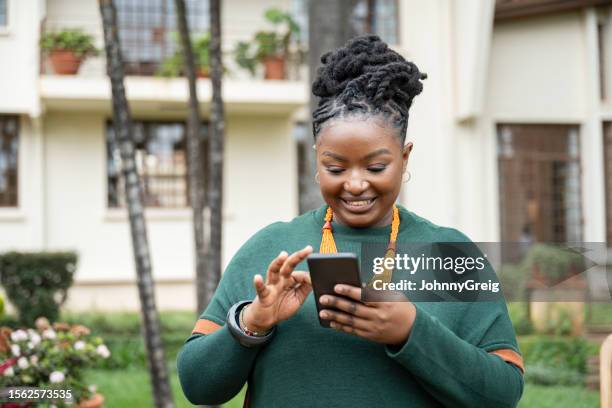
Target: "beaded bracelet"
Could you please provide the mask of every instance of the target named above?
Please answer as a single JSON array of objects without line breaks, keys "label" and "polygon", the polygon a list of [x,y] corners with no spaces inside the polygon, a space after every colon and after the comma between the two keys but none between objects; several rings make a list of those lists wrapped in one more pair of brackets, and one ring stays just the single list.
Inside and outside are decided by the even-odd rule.
[{"label": "beaded bracelet", "polygon": [[250,305],[251,304],[247,304],[240,310],[239,317],[239,323],[241,328],[247,335],[257,337],[264,337],[270,333],[273,329],[270,329],[264,332],[257,332],[249,330],[247,327],[243,316],[245,311]]},{"label": "beaded bracelet", "polygon": [[274,327],[268,332],[266,334],[257,336],[252,335],[253,331],[249,331],[246,327],[242,328],[241,315],[242,310],[252,302],[250,301],[242,301],[235,304],[229,309],[226,320],[226,326],[229,330],[231,334],[242,346],[250,348],[252,347],[261,346],[269,342],[275,334],[276,328]]}]

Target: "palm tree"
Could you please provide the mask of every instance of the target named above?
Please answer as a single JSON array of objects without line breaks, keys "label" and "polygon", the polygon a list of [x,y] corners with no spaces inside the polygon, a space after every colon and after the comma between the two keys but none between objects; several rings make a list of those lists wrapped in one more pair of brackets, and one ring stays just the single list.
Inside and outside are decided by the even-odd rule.
[{"label": "palm tree", "polygon": [[190,201],[193,213],[193,227],[195,248],[196,282],[197,312],[199,313],[205,309],[211,296],[206,291],[206,282],[210,280],[206,260],[204,237],[204,219],[203,212],[206,204],[204,190],[205,164],[206,160],[200,153],[202,144],[201,134],[201,123],[196,83],[196,71],[192,45],[190,39],[188,23],[186,16],[186,8],[184,0],[175,0],[175,5],[186,74],[189,87],[189,115],[187,123],[187,138],[189,171]]},{"label": "palm tree", "polygon": [[119,42],[115,8],[113,0],[98,0],[102,17],[107,61],[107,68],[111,80],[113,113],[113,121],[117,143],[120,150],[126,197],[139,292],[143,325],[143,331],[147,354],[148,366],[152,382],[153,399],[157,408],[169,408],[174,407],[161,337],[160,323],[155,301],[151,262],[144,213],[140,178],[137,172],[130,113],[125,91],[123,65]]},{"label": "palm tree", "polygon": [[210,0],[210,21],[211,29],[210,56],[212,91],[212,98],[210,119],[209,155],[208,166],[209,182],[207,192],[208,203],[210,207],[210,238],[207,244],[207,251],[208,268],[211,273],[210,278],[207,282],[207,292],[206,304],[210,300],[221,276],[222,224],[222,206],[223,190],[222,186],[223,176],[222,170],[223,162],[225,121],[222,94],[222,64],[221,41],[221,9],[220,0]]}]

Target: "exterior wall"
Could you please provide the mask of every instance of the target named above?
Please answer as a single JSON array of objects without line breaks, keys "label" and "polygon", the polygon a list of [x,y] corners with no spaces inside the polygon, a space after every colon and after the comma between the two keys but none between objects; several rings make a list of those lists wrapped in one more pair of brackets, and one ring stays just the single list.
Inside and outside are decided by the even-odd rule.
[{"label": "exterior wall", "polygon": [[[603,173],[602,119],[611,113],[599,100],[599,84],[595,13],[593,9],[553,15],[513,20],[495,25],[493,36],[489,72],[486,110],[483,120],[489,135],[485,141],[488,173],[496,175],[488,184],[493,196],[497,198],[496,123],[580,124],[581,184],[583,226],[583,240],[588,241],[605,241],[605,217]],[[491,200],[490,214],[498,214],[492,219],[499,224],[498,207],[500,202]],[[498,233],[491,239],[500,239]]]},{"label": "exterior wall", "polygon": [[453,105],[450,39],[451,16],[447,0],[432,0],[425,2],[418,0],[406,0],[399,3],[401,49],[405,50],[404,56],[415,63],[421,71],[428,73],[428,79],[424,81],[424,92],[415,98],[410,114],[407,141],[413,141],[414,147],[408,167],[412,178],[404,187],[401,201],[409,209],[437,224],[455,226],[458,216],[453,207],[448,205],[456,198],[453,189],[449,185],[449,176],[454,172]]},{"label": "exterior wall", "polygon": [[581,12],[576,12],[542,17],[522,19],[496,24],[494,29],[487,102],[488,112],[495,121],[519,121],[535,123],[578,123],[585,117],[587,109],[586,93],[586,56],[583,18]]},{"label": "exterior wall", "polygon": [[41,122],[39,118],[33,119],[21,115],[20,122],[18,157],[18,204],[17,208],[0,207],[0,250],[34,250],[40,248],[43,244],[43,235],[42,231],[44,200],[43,161]]},{"label": "exterior wall", "polygon": [[[39,56],[38,46],[40,22],[44,14],[44,0],[23,1],[15,0],[7,0],[9,19],[7,29],[0,31],[0,54],[3,63],[0,63],[0,89],[4,90],[9,89],[16,91],[10,92],[0,92],[0,113],[27,113],[34,116],[38,115],[40,110],[37,91]],[[10,64],[4,62],[10,59]]]},{"label": "exterior wall", "polygon": [[[77,249],[81,258],[76,280],[89,281],[133,281],[135,277],[126,211],[106,208],[106,178],[105,115],[95,113],[83,114],[52,112],[45,117],[46,161],[45,181],[48,193],[46,208],[47,248],[52,249]],[[297,192],[295,188],[295,160],[289,124],[286,118],[258,118],[229,117],[227,127],[224,189],[225,245],[224,263],[228,262],[239,246],[260,228],[279,219],[289,220],[295,215],[297,207]],[[193,275],[191,215],[189,209],[151,209],[147,211],[148,228],[155,279],[190,279]],[[283,160],[261,160],[262,157],[283,157]],[[274,182],[268,182],[270,175],[274,175]]]}]

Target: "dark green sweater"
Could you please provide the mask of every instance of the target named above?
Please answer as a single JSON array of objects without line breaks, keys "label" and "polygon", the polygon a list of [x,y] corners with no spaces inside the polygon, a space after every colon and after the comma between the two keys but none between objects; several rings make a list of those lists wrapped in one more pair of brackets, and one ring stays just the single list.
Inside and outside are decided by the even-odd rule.
[{"label": "dark green sweater", "polygon": [[[179,378],[186,397],[194,404],[218,404],[228,401],[237,394],[248,379],[251,407],[437,407],[515,407],[524,389],[522,374],[517,367],[488,352],[493,350],[508,349],[519,351],[505,302],[438,302],[416,303],[417,314],[413,328],[404,346],[396,349],[331,329],[324,329],[319,325],[312,292],[296,315],[278,325],[274,339],[262,348],[245,348],[235,341],[225,326],[208,335],[194,334],[186,342],[177,359]],[[282,249],[290,253],[310,244],[315,250],[319,248],[326,206],[305,214],[288,223],[275,223],[255,234],[238,252],[228,266],[210,304],[200,317],[224,326],[227,310],[237,301],[254,299],[253,276],[258,273],[265,275],[269,263]],[[467,237],[456,230],[437,226],[400,207],[401,224],[397,242],[447,242],[468,241]],[[362,242],[388,242],[390,227],[359,229],[334,224],[334,236],[339,252],[359,252]],[[308,270],[305,261],[295,270]]]}]

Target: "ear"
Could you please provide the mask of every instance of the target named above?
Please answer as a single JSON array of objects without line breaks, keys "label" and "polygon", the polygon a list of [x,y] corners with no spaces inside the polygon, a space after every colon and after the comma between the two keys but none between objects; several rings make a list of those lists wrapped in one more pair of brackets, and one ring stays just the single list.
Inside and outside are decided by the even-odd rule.
[{"label": "ear", "polygon": [[403,169],[402,171],[405,172],[408,164],[409,157],[413,148],[413,144],[412,142],[408,142],[404,147],[402,151]]}]

